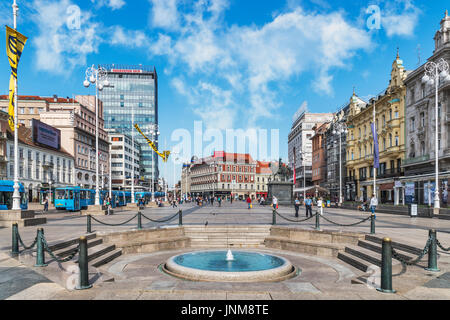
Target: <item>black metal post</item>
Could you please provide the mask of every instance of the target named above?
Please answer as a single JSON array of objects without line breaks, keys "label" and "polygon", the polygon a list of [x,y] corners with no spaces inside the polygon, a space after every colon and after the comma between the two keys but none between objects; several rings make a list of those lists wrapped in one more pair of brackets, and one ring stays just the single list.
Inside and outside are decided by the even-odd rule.
[{"label": "black metal post", "polygon": [[180,209],[178,213],[179,217],[179,226],[182,226],[183,225],[182,220],[182,210]]},{"label": "black metal post", "polygon": [[320,214],[317,212],[315,216],[316,216],[315,223],[315,230],[321,231],[320,230]]},{"label": "black metal post", "polygon": [[142,212],[138,211],[138,224],[137,229],[140,230],[142,229],[142,220],[141,213]]},{"label": "black metal post", "polygon": [[385,293],[395,293],[396,291],[392,289],[392,243],[390,238],[384,238],[382,244],[382,255],[381,278],[381,288],[377,288],[378,291]]},{"label": "black metal post", "polygon": [[35,267],[46,267],[47,265],[45,262],[45,252],[43,242],[44,232],[43,228],[39,228],[37,231],[37,243],[36,262]]},{"label": "black metal post", "polygon": [[80,273],[79,284],[79,286],[75,289],[80,290],[88,289],[92,287],[89,283],[88,259],[88,255],[87,238],[83,236],[79,238],[79,256],[78,260]]},{"label": "black metal post", "polygon": [[433,230],[429,230],[429,238],[431,238],[431,243],[429,244],[428,253],[428,267],[425,269],[428,271],[436,272],[440,271],[437,264],[437,243],[436,230],[431,229]]},{"label": "black metal post", "polygon": [[371,232],[369,233],[374,234],[375,234],[375,216],[373,213],[371,216]]},{"label": "black metal post", "polygon": [[277,210],[273,209],[273,218],[272,225],[276,225],[276,211]]},{"label": "black metal post", "polygon": [[87,215],[87,233],[92,233],[91,226],[91,215]]},{"label": "black metal post", "polygon": [[15,222],[12,226],[12,255],[17,255],[20,253],[19,250],[18,232],[18,224],[16,223]]}]

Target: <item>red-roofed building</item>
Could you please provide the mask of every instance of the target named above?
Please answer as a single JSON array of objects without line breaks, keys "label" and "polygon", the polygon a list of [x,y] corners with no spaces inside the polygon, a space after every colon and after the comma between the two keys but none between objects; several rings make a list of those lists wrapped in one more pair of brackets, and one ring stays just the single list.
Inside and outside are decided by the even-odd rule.
[{"label": "red-roofed building", "polygon": [[257,163],[249,154],[244,154],[220,152],[215,152],[212,156],[201,159],[192,164],[185,178],[189,180],[191,196],[201,195],[206,196],[219,195],[227,197],[231,195],[242,198],[250,196],[254,199],[256,198],[255,183],[255,178]]},{"label": "red-roofed building", "polygon": [[265,197],[263,198],[267,200],[268,192],[268,183],[271,181],[272,177],[272,171],[270,167],[270,162],[257,161],[256,174],[256,194],[257,198]]}]

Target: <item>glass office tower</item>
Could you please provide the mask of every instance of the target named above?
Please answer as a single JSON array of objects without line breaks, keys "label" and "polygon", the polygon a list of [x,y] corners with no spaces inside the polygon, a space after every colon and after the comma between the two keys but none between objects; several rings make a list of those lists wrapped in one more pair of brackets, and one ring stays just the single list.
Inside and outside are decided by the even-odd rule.
[{"label": "glass office tower", "polygon": [[156,183],[159,177],[158,166],[158,156],[152,152],[154,152],[143,137],[132,126],[132,114],[134,111],[134,121],[141,129],[148,138],[152,139],[151,132],[156,130],[158,122],[158,95],[157,76],[156,69],[152,67],[121,65],[99,65],[108,71],[108,79],[110,83],[110,87],[104,88],[99,94],[99,99],[103,101],[105,128],[114,129],[124,134],[134,133],[135,142],[140,143],[141,149],[140,166],[141,170],[139,178],[142,185],[149,186],[153,177],[153,182]]}]

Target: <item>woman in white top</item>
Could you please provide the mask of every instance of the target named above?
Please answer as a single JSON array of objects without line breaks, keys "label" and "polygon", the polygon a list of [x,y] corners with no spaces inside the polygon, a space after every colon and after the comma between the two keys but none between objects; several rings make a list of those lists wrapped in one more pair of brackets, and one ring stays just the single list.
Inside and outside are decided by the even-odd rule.
[{"label": "woman in white top", "polygon": [[323,205],[322,198],[319,198],[317,202],[317,204],[319,211],[320,215],[323,215]]},{"label": "woman in white top", "polygon": [[272,200],[273,204],[273,209],[277,209],[277,199],[274,195],[273,197],[273,202]]}]

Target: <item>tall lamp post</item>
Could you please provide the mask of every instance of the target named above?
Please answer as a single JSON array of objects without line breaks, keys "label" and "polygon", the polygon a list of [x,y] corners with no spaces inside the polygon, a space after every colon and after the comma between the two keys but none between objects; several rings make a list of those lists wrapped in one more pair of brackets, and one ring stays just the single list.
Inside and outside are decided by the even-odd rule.
[{"label": "tall lamp post", "polygon": [[[18,142],[18,89],[17,78],[15,78],[14,83],[15,88],[14,95],[14,129],[15,127],[14,134],[14,186],[13,199],[12,210],[21,210],[20,203],[20,195],[19,188],[20,190],[19,181],[19,165]],[[17,4],[15,0],[12,6],[13,10],[13,19],[14,29],[17,30],[17,13],[19,9]]]},{"label": "tall lamp post", "polygon": [[[154,171],[154,152],[152,152],[152,171],[151,184],[152,182],[151,189],[152,197],[152,201],[153,203],[155,199],[154,198],[154,176],[155,172]],[[158,126],[155,124],[153,129],[150,132],[150,133],[152,137],[152,141],[156,144],[158,143],[158,140],[153,140],[160,135],[160,132],[158,130]]]},{"label": "tall lamp post", "polygon": [[435,62],[429,61],[425,66],[425,74],[422,79],[422,83],[426,83],[430,86],[435,85],[435,124],[436,128],[435,139],[435,181],[436,179],[434,202],[434,209],[440,210],[439,181],[439,115],[439,98],[438,93],[439,85],[446,81],[450,81],[449,68],[449,64],[442,58]]},{"label": "tall lamp post", "polygon": [[96,206],[100,205],[99,180],[99,161],[98,132],[98,91],[102,91],[104,87],[109,86],[109,82],[107,78],[107,70],[101,67],[96,68],[93,64],[92,66],[86,69],[85,76],[85,80],[82,84],[87,88],[92,84],[94,84],[96,88],[95,108],[96,118],[96,187],[95,204]]},{"label": "tall lamp post", "polygon": [[347,127],[345,123],[343,123],[339,122],[334,124],[333,135],[339,134],[339,206],[341,206],[343,202],[342,181],[342,135],[343,133],[347,134],[348,132]]}]

